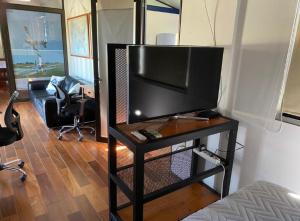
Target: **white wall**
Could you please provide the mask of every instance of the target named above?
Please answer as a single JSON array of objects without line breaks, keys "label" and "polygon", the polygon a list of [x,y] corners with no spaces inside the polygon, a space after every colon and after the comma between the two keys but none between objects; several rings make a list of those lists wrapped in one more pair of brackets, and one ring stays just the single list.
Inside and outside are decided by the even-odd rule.
[{"label": "white wall", "polygon": [[124,9],[133,8],[134,2],[133,0],[102,0],[97,4],[97,8],[98,10],[103,9]]},{"label": "white wall", "polygon": [[[284,78],[284,73],[287,55],[294,22],[295,13],[297,6],[297,0],[267,0],[263,1],[257,0],[252,0],[241,3],[247,5],[245,17],[244,28],[242,23],[238,28],[242,33],[241,45],[237,48],[235,60],[238,61],[236,72],[231,80],[236,85],[232,89],[234,95],[232,113],[234,118],[240,120],[240,125],[239,138],[246,146],[245,151],[237,151],[234,167],[234,175],[232,181],[231,191],[235,191],[239,187],[249,184],[256,180],[267,180],[289,188],[300,193],[300,176],[297,170],[298,166],[300,152],[299,141],[300,128],[299,127],[283,123],[280,131],[280,122],[275,122],[276,107],[280,94],[281,85]],[[240,45],[239,41],[234,44]]]},{"label": "white wall", "polygon": [[209,19],[206,12],[204,1],[194,0],[184,0],[182,4],[181,33],[180,38],[181,44],[187,44],[207,46],[211,46],[214,44],[213,39],[213,35],[210,27],[209,20],[213,29],[214,24],[215,12],[217,12],[216,16],[215,31],[216,35],[217,45],[227,46],[231,46],[233,36],[234,24],[235,19],[236,11],[237,0],[212,0],[206,1],[207,11],[208,11]]},{"label": "white wall", "polygon": [[[230,26],[234,32],[232,45],[228,45],[229,33],[224,33],[227,29],[217,32],[217,45],[225,45],[225,50],[222,73],[225,90],[225,94],[221,104],[221,109],[227,113],[232,113],[232,116],[240,121],[238,137],[239,142],[246,145],[245,149],[236,152],[231,185],[231,193],[236,190],[257,180],[265,180],[285,186],[300,193],[300,177],[297,171],[300,152],[299,141],[300,127],[284,123],[280,131],[281,123],[275,120],[276,109],[285,72],[286,62],[294,21],[297,0],[289,0],[285,1],[277,0],[252,0],[250,1],[237,1],[239,15],[236,19],[234,28]],[[189,8],[190,12],[185,19],[195,22],[190,28],[182,27],[181,44],[185,44],[189,42],[202,45],[212,45],[211,34],[204,18],[200,16],[199,8],[204,8],[200,6],[196,7],[185,7],[184,11]],[[224,141],[219,142],[219,136],[215,136],[208,139],[209,148],[214,149],[221,147]],[[209,179],[208,183],[219,187],[219,182]],[[217,27],[222,27],[218,22],[222,22],[222,17],[217,19]],[[190,3],[194,0],[185,0],[184,4]],[[199,10],[196,17],[192,11]],[[201,31],[194,27],[202,27]],[[200,4],[203,1],[196,1]]]},{"label": "white wall", "polygon": [[146,44],[156,44],[156,40],[157,34],[164,33],[169,33],[178,34],[179,30],[179,28],[180,16],[177,14],[154,11],[148,10],[146,12]]},{"label": "white wall", "polygon": [[[186,45],[209,46],[214,46],[214,40],[212,32],[215,26],[216,46],[224,47],[224,51],[222,69],[222,79],[220,87],[220,97],[222,92],[222,98],[218,108],[222,112],[228,111],[228,106],[230,93],[232,73],[233,57],[233,45],[235,29],[237,4],[238,0],[219,0],[217,5],[217,0],[206,1],[207,5],[207,13],[205,6],[204,1],[194,0],[184,0],[182,3],[181,26],[180,39],[180,45]],[[214,136],[210,136],[207,141],[207,147],[213,151],[220,147],[220,134]],[[214,186],[218,189],[220,189],[220,177],[218,176],[216,180],[214,177],[204,180],[209,185]],[[210,23],[212,27],[211,31]]]},{"label": "white wall", "polygon": [[67,37],[68,57],[69,75],[74,77],[77,78],[82,79],[91,83],[93,83],[94,79],[93,66],[93,59],[91,58],[86,58],[71,56],[70,53],[70,46],[68,30],[68,24],[67,19],[73,17],[91,12],[91,4],[90,0],[66,0],[64,1],[65,7],[66,27]]},{"label": "white wall", "polygon": [[234,38],[234,27],[236,19],[237,0],[218,0],[218,5],[216,0],[206,1],[208,16],[206,11],[204,1],[194,0],[184,0],[182,4],[180,43],[182,45],[214,46],[213,35],[210,27],[210,23],[213,31],[215,28],[216,46],[224,47],[223,63],[222,68],[222,99],[219,106],[219,110],[223,111],[227,109],[230,94],[231,80],[231,72],[233,57],[232,43]]}]

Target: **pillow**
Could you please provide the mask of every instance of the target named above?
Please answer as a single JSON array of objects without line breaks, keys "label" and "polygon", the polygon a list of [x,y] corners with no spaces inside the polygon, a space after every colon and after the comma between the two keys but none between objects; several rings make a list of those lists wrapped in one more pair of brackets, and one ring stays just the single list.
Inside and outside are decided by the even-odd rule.
[{"label": "pillow", "polygon": [[65,78],[63,75],[63,77],[61,76],[52,76],[48,85],[46,89],[49,92],[55,92],[56,90],[54,86],[52,84],[56,85],[60,85]]},{"label": "pillow", "polygon": [[68,94],[79,94],[80,90],[80,83],[78,83],[76,84],[69,89]]}]

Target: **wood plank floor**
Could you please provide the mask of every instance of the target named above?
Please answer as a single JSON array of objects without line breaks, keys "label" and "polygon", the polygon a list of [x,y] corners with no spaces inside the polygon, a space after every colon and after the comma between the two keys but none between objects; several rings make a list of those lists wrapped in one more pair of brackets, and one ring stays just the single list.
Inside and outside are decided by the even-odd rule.
[{"label": "wood plank floor", "polygon": [[[25,135],[22,140],[6,147],[0,148],[0,161],[7,161],[20,158],[26,161],[25,169],[28,174],[28,179],[24,184],[19,181],[19,174],[13,174],[7,171],[0,171],[0,221],[79,221],[108,220],[107,154],[107,145],[95,142],[93,138],[87,134],[83,143],[76,142],[76,134],[68,134],[63,141],[57,141],[56,132],[47,128],[30,102],[23,102],[14,105],[20,114]],[[145,220],[178,220],[195,211],[217,200],[217,196],[199,185],[192,185],[146,205],[145,214]],[[124,148],[118,152],[121,164],[132,160],[132,155]],[[8,95],[0,91],[0,111],[4,111]],[[130,208],[121,211],[122,216],[126,220],[131,221]],[[3,114],[0,114],[0,123],[3,123]]]}]

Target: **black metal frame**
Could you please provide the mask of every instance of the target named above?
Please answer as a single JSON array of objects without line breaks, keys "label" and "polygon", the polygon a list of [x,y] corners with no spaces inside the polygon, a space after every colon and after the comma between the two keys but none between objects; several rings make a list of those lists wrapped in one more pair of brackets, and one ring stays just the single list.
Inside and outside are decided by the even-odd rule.
[{"label": "black metal frame", "polygon": [[[202,129],[174,136],[159,139],[142,144],[133,142],[123,132],[117,128],[116,115],[116,76],[115,74],[116,68],[115,59],[115,49],[125,49],[127,45],[117,44],[108,44],[108,73],[109,95],[109,117],[108,121],[109,129],[109,149],[108,153],[109,169],[109,214],[110,220],[122,221],[117,212],[120,209],[133,204],[133,221],[139,221],[143,220],[143,204],[193,183],[200,183],[203,179],[224,171],[220,165],[201,173],[197,173],[197,166],[198,156],[193,153],[191,167],[191,177],[186,179],[145,195],[144,194],[144,163],[151,160],[144,160],[145,153],[163,148],[190,140],[194,140],[194,146],[190,148],[196,148],[201,146],[201,138],[222,132],[229,131],[229,139],[227,153],[225,161],[225,168],[226,172],[223,187],[223,196],[227,196],[229,192],[230,182],[233,164],[238,126],[238,121],[227,118],[228,122]],[[134,163],[121,168],[117,168],[117,158],[116,149],[117,141],[121,142],[129,148],[134,153]],[[116,173],[127,168],[132,166],[134,170],[133,179],[133,189],[132,191]],[[130,202],[119,207],[117,205],[117,186],[127,196]],[[155,159],[164,157],[166,155],[161,155]]]},{"label": "black metal frame", "polygon": [[36,6],[16,4],[8,3],[0,1],[1,7],[0,6],[1,14],[0,20],[3,44],[4,46],[4,51],[5,55],[8,74],[9,82],[10,93],[11,93],[16,90],[15,77],[14,72],[12,55],[11,51],[11,47],[8,28],[7,17],[7,9],[24,10],[29,11],[40,12],[60,14],[61,16],[62,39],[63,40],[64,62],[65,74],[68,74],[68,58],[67,53],[66,32],[65,19],[64,4],[64,0],[62,0],[62,9],[47,7]]},{"label": "black metal frame", "polygon": [[93,57],[94,77],[94,86],[96,105],[96,140],[99,142],[107,142],[107,138],[101,137],[101,123],[100,104],[101,100],[100,99],[100,91],[99,93],[100,83],[99,71],[98,60],[98,46],[97,25],[97,13],[96,8],[97,0],[91,0],[91,18],[92,38],[92,43]]},{"label": "black metal frame", "polygon": [[135,0],[136,4],[135,23],[135,43],[138,44],[144,44],[145,42],[145,28],[146,10],[146,0]]}]

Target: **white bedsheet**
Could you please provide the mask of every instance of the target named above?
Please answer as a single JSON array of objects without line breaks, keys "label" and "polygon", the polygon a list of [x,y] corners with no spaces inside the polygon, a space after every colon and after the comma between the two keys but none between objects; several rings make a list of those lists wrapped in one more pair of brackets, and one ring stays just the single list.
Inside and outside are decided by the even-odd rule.
[{"label": "white bedsheet", "polygon": [[221,200],[216,202],[184,219],[183,221],[300,221],[300,196],[287,189],[277,185],[262,181],[258,181],[252,185],[248,186],[229,196]]}]

